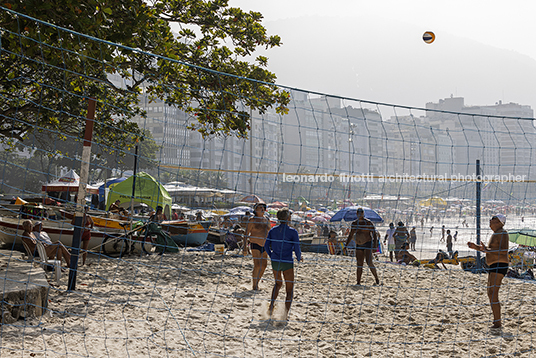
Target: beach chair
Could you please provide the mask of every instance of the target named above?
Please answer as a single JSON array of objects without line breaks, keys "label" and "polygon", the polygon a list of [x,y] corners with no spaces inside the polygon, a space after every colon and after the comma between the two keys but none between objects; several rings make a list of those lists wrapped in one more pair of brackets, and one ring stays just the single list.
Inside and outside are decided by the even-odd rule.
[{"label": "beach chair", "polygon": [[29,257],[30,262],[32,260],[37,262],[41,265],[45,272],[49,270],[53,270],[54,278],[56,284],[59,284],[61,277],[61,261],[59,260],[48,259],[45,248],[42,243],[38,241],[36,245],[37,250],[39,258],[35,257],[33,253],[28,246],[24,241],[22,241],[25,249]]},{"label": "beach chair", "polygon": [[241,233],[237,233],[230,231],[229,230],[225,236],[225,237],[224,241],[227,246],[226,252],[231,250],[235,250],[238,249],[240,253],[243,249],[243,238]]},{"label": "beach chair", "polygon": [[339,255],[342,253],[343,249],[343,243],[339,242],[336,242],[338,243],[328,241],[326,244],[328,249],[329,254],[334,255]]},{"label": "beach chair", "polygon": [[34,253],[32,252],[31,251],[27,244],[23,241],[22,242],[24,247],[27,254],[28,258],[29,259],[25,260],[30,262],[34,260]]},{"label": "beach chair", "polygon": [[41,262],[40,262],[43,268],[46,272],[46,268],[49,267],[53,268],[54,272],[54,277],[56,284],[59,284],[61,277],[61,262],[60,260],[48,259],[44,245],[41,242],[37,241],[37,251],[38,251]]}]

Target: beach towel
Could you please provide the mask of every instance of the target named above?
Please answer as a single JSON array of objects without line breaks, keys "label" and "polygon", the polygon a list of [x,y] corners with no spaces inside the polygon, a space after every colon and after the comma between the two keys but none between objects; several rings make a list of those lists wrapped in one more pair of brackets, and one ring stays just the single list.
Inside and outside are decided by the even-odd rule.
[{"label": "beach towel", "polygon": [[193,251],[215,251],[214,244],[210,243],[205,243],[205,244],[200,246],[188,249],[186,250],[190,252]]},{"label": "beach towel", "polygon": [[377,253],[381,254],[383,253],[382,246],[381,242],[378,242],[378,245],[376,251]]}]

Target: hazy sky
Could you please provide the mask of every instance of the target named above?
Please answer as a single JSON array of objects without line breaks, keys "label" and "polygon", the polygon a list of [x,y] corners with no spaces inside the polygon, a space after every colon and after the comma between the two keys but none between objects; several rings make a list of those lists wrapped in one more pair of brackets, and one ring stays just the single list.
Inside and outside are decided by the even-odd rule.
[{"label": "hazy sky", "polygon": [[[536,1],[532,0],[347,0],[230,0],[229,5],[261,12],[264,16],[263,23],[270,34],[280,35],[283,43],[281,48],[272,49],[265,53],[269,60],[269,69],[276,73],[279,84],[333,95],[394,104],[422,107],[428,102],[436,102],[451,95],[465,97],[465,105],[492,105],[499,100],[527,105],[536,110]],[[425,44],[422,39],[424,31],[433,31],[437,37],[433,44]]]},{"label": "hazy sky", "polygon": [[[253,10],[261,12],[264,16],[264,22],[302,16],[319,15],[350,17],[367,14],[374,18],[383,19],[393,19],[413,25],[422,27],[423,31],[434,31],[437,37],[437,41],[441,41],[441,34],[446,33],[467,38],[496,47],[515,51],[529,56],[536,60],[536,0],[411,0],[407,1],[395,0],[271,0],[230,0],[231,6],[237,6],[245,10]],[[378,43],[384,43],[387,39],[379,38]],[[331,29],[335,34],[337,29]]]}]

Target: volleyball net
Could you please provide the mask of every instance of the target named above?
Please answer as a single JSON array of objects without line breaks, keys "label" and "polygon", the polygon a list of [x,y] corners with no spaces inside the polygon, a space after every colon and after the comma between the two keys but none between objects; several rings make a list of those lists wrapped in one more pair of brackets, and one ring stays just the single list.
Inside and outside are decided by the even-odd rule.
[{"label": "volleyball net", "polygon": [[[534,326],[533,229],[536,225],[535,153],[536,133],[533,110],[529,106],[513,103],[470,106],[460,97],[443,98],[419,108],[335,96],[237,77],[94,38],[1,8],[0,49],[0,173],[3,298],[0,355],[43,356],[293,356],[532,356]],[[129,235],[127,228],[94,226],[87,264],[77,269],[77,290],[67,290],[67,273],[57,281],[40,279],[43,269],[27,253],[21,242],[24,220],[43,221],[43,229],[70,249],[74,228],[71,223],[80,182],[86,189],[88,206],[95,220],[147,222],[151,212],[162,206],[168,219],[180,216],[193,224],[199,212],[212,229],[198,228],[212,244],[222,243],[256,201],[266,202],[272,219],[279,208],[287,206],[293,211],[293,225],[300,233],[305,262],[295,265],[294,300],[288,322],[265,316],[274,280],[269,265],[263,277],[260,291],[251,291],[252,259],[229,247],[224,255],[217,255],[210,244],[194,247],[191,227],[180,234],[161,226],[168,236],[189,236],[176,252],[165,251],[166,241],[151,242],[157,250],[145,252],[140,243],[142,234]],[[467,248],[467,241],[488,240],[492,233],[486,221],[497,212],[506,215],[512,250],[510,270],[500,289],[504,329],[498,333],[487,330],[492,320],[487,291],[487,276],[475,274],[476,253]],[[375,222],[382,248],[373,258],[383,286],[374,286],[368,266],[364,266],[362,286],[356,286],[356,258],[343,252],[352,215],[336,220],[347,207],[363,206],[380,217]],[[390,222],[416,231],[415,249],[408,251],[419,260],[410,266],[390,259],[385,234]],[[110,54],[130,54],[149,65],[183,69],[185,81],[170,81],[153,73],[132,71],[122,61],[110,61]],[[89,120],[94,127],[87,177],[82,176],[84,133]],[[128,214],[109,215],[110,197],[117,198]],[[141,192],[133,184],[122,190],[118,187],[135,173]],[[330,248],[326,235],[333,230],[339,242]],[[88,120],[88,103],[96,101],[95,117]],[[431,261],[443,250],[445,267]],[[278,297],[278,311],[284,306],[284,287]],[[123,248],[132,243],[132,251]]]}]

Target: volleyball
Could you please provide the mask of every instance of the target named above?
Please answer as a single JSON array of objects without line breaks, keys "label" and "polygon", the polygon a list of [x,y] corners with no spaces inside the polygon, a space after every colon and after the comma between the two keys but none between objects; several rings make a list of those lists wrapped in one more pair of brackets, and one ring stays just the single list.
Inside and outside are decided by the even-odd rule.
[{"label": "volleyball", "polygon": [[435,34],[433,32],[429,31],[428,31],[423,34],[423,39],[427,44],[431,44],[435,39]]}]

